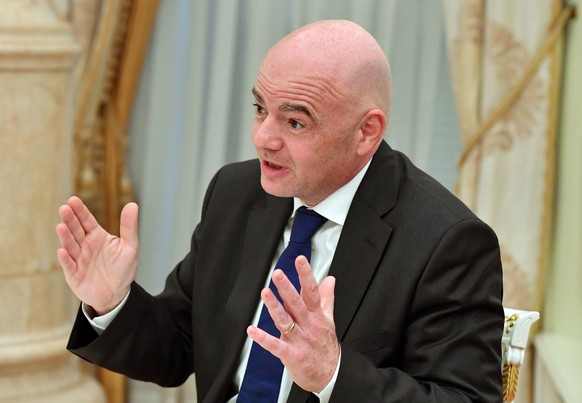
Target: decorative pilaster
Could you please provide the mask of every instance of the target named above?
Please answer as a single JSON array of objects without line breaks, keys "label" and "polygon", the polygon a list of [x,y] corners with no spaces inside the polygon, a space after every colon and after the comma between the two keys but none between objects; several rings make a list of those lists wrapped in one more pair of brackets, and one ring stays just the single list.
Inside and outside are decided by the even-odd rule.
[{"label": "decorative pilaster", "polygon": [[71,18],[73,2],[58,0],[2,0],[0,16],[0,315],[0,402],[105,402],[104,394],[81,362],[64,349],[70,329],[74,303],[56,259],[58,242],[54,229],[58,219],[57,209],[73,191],[71,162],[76,85],[76,67],[83,48],[76,38]]}]

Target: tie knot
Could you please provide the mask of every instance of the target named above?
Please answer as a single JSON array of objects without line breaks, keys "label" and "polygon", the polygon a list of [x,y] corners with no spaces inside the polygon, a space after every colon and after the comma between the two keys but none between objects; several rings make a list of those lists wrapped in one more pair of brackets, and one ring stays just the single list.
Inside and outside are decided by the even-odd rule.
[{"label": "tie knot", "polygon": [[328,220],[313,210],[309,210],[303,206],[297,209],[292,227],[291,236],[291,241],[295,243],[308,243],[313,235],[313,234]]}]

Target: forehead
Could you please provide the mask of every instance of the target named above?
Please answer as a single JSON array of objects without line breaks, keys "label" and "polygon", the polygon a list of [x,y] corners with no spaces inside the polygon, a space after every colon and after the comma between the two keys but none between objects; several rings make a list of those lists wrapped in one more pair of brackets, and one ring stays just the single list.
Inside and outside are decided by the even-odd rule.
[{"label": "forehead", "polygon": [[290,66],[279,66],[263,63],[259,72],[253,93],[261,102],[272,103],[279,108],[284,104],[290,104],[294,106],[306,107],[315,117],[329,109],[336,109],[348,99],[347,92],[338,81],[333,79],[333,75],[328,72],[305,71],[305,66],[298,66],[294,69]]},{"label": "forehead", "polygon": [[[311,107],[304,105],[300,103],[287,102],[283,102],[277,105],[277,109],[282,112],[299,112],[304,114],[312,120],[314,121],[318,121],[318,119]],[[252,92],[256,99],[260,104],[266,104],[265,100],[261,94],[257,91],[255,87],[253,87]]]}]

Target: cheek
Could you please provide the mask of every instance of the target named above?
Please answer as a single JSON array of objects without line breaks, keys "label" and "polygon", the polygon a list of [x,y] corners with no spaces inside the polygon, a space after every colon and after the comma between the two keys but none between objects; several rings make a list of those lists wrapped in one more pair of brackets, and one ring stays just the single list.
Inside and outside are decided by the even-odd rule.
[{"label": "cheek", "polygon": [[321,155],[316,160],[322,177],[323,176],[343,177],[346,172],[351,172],[354,161],[355,150],[353,145],[348,138],[344,138],[340,139],[333,139],[327,142],[322,147]]},{"label": "cheek", "polygon": [[319,181],[333,173],[333,168],[337,163],[336,151],[327,144],[317,144],[306,147],[295,154],[294,162],[298,175],[311,181]]},{"label": "cheek", "polygon": [[253,121],[251,129],[251,138],[254,145],[257,146],[257,134],[260,127],[260,122],[255,118]]}]

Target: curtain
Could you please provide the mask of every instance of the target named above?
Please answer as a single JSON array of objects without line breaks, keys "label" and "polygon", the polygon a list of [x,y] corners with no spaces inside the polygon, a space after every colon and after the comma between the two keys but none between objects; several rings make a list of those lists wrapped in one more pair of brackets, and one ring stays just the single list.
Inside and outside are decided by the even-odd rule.
[{"label": "curtain", "polygon": [[[563,26],[570,14],[568,9],[563,13],[561,0],[490,0],[444,0],[450,65],[464,148],[459,161],[460,174],[457,189],[459,196],[483,219],[495,229],[500,241],[504,271],[504,303],[505,307],[540,311],[553,208],[554,166],[557,103],[560,80],[561,59],[559,41]],[[530,391],[531,350],[521,371],[519,392],[516,401],[531,402]]]},{"label": "curtain", "polygon": [[[403,0],[322,0],[318,1],[226,0],[174,0],[161,3],[149,53],[144,69],[129,130],[130,142],[129,153],[130,173],[140,205],[140,251],[137,281],[153,294],[161,291],[168,272],[187,252],[192,231],[199,218],[203,195],[213,174],[225,163],[256,157],[250,134],[253,116],[251,88],[254,84],[260,63],[267,50],[279,39],[297,27],[319,19],[350,19],[365,27],[376,37],[391,61],[394,81],[394,103],[386,140],[395,148],[406,152],[417,164],[452,189],[457,178],[455,159],[462,149],[450,82],[441,4],[432,0],[407,1]],[[140,382],[131,382],[130,402],[195,402],[193,376],[183,388],[165,390]]]}]

